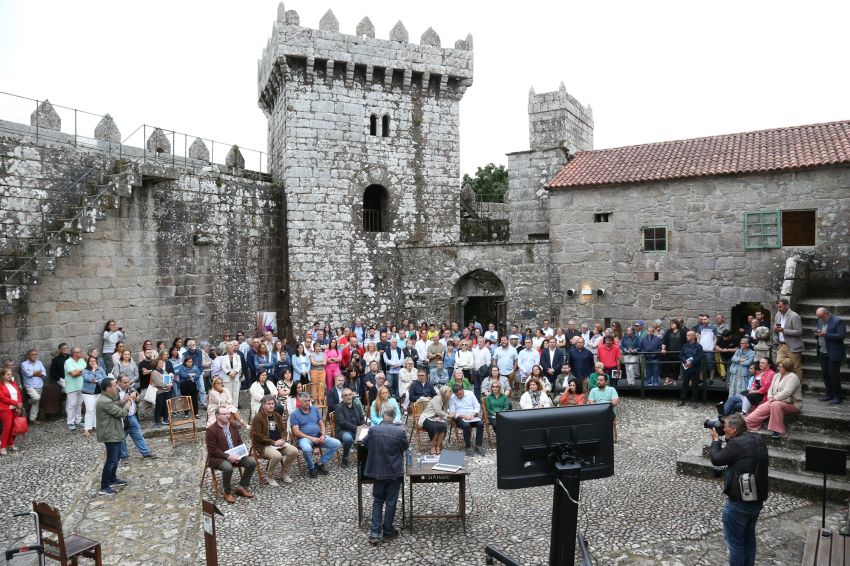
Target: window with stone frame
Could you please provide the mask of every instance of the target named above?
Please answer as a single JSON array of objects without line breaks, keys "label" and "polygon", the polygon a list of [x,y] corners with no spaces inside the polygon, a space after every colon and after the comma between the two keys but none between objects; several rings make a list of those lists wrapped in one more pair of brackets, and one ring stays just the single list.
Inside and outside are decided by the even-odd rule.
[{"label": "window with stone frame", "polygon": [[382,137],[390,137],[390,116],[385,114],[382,118]]},{"label": "window with stone frame", "polygon": [[648,226],[642,228],[643,252],[662,252],[668,250],[668,231],[666,227],[660,226]]},{"label": "window with stone frame", "polygon": [[782,240],[781,244],[783,247],[812,246],[816,245],[816,227],[817,223],[816,210],[781,210],[781,230]]},{"label": "window with stone frame", "polygon": [[377,117],[374,113],[370,117],[370,124],[369,135],[373,136],[377,136]]}]

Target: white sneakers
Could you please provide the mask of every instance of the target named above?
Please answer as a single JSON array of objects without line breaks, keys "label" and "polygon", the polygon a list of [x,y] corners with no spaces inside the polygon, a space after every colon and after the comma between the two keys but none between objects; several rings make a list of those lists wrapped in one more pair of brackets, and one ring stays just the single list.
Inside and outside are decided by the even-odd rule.
[{"label": "white sneakers", "polygon": [[279,486],[278,482],[274,479],[270,477],[267,478],[267,482],[270,486],[274,487],[278,487]]}]

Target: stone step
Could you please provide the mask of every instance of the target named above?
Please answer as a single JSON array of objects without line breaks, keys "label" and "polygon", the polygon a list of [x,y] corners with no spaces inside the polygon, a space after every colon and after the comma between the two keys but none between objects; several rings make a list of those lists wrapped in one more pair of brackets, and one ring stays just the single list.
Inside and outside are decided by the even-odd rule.
[{"label": "stone step", "polygon": [[[826,390],[825,386],[820,376],[819,372],[816,377],[812,375],[812,379],[807,379],[803,385],[803,392],[816,397],[824,396]],[[842,379],[841,384],[842,390],[846,399],[850,399],[850,381],[845,374],[842,373]]]},{"label": "stone step", "polygon": [[[803,452],[779,448],[769,448],[769,464],[770,468],[782,471],[796,473],[814,477],[822,478],[823,475],[805,471],[806,456],[804,450]],[[703,458],[709,459],[709,450],[711,442],[707,440],[703,445],[702,452]],[[842,477],[846,480],[850,479],[850,457],[848,457],[847,473]],[[838,475],[834,477],[840,478]]]},{"label": "stone step", "polygon": [[831,436],[823,432],[814,432],[806,430],[796,430],[790,429],[786,435],[779,439],[775,439],[771,438],[772,432],[765,429],[754,432],[764,437],[765,441],[770,448],[776,447],[799,451],[804,451],[806,446],[817,446],[829,448],[835,448],[850,451],[850,435],[846,434],[842,435]]},{"label": "stone step", "polygon": [[[803,472],[796,472],[770,467],[769,472],[769,490],[785,493],[817,501],[821,500],[823,492],[823,475],[816,476]],[[708,459],[702,456],[703,443],[701,442],[678,458],[676,465],[677,473],[706,478],[714,478],[715,470]],[[827,477],[827,499],[834,501],[843,501],[850,497],[850,481],[831,476]]]},{"label": "stone step", "polygon": [[819,402],[815,396],[804,395],[803,404],[803,409],[799,414],[786,418],[789,430],[816,431],[821,431],[827,434],[833,434],[846,435],[850,428],[850,403],[845,403],[838,405],[832,405],[828,403]]}]

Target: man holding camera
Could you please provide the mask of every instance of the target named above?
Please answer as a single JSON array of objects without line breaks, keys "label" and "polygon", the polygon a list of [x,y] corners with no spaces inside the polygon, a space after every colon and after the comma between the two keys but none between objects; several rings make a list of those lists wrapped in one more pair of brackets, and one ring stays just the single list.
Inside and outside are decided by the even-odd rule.
[{"label": "man holding camera", "polygon": [[728,498],[722,516],[724,531],[724,538],[728,548],[730,566],[751,566],[755,563],[756,547],[755,525],[764,502],[768,495],[768,450],[762,438],[748,431],[744,419],[739,412],[725,418],[723,422],[723,433],[727,442],[724,447],[716,429],[711,429],[712,443],[710,447],[710,460],[714,466],[726,466],[724,473],[724,492]]}]

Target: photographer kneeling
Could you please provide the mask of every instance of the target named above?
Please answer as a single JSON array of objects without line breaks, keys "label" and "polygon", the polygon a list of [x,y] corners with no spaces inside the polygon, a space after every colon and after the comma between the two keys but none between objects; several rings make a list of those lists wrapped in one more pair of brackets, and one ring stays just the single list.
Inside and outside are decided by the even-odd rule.
[{"label": "photographer kneeling", "polygon": [[739,412],[725,418],[722,426],[727,445],[723,446],[717,430],[711,429],[712,443],[710,449],[710,458],[713,466],[726,466],[724,473],[724,492],[728,498],[722,517],[725,541],[728,548],[730,566],[750,566],[755,563],[756,547],[755,525],[768,493],[768,451],[762,438],[748,431],[744,419]]}]

